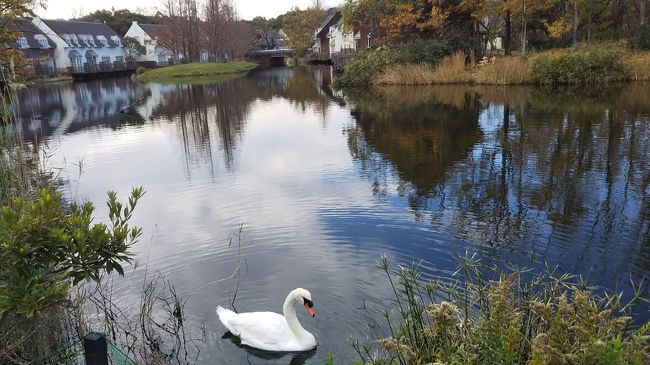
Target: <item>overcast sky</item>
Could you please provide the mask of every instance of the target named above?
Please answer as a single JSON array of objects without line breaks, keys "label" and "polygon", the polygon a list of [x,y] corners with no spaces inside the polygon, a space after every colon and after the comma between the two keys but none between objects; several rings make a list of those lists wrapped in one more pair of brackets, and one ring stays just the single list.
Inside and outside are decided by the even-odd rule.
[{"label": "overcast sky", "polygon": [[[125,8],[130,10],[154,14],[156,8],[161,8],[162,0],[113,0],[109,1],[85,0],[47,0],[47,9],[38,12],[39,15],[46,18],[59,19],[66,19],[93,12],[100,9],[109,9],[113,6],[116,10]],[[291,8],[297,6],[303,9],[311,5],[313,0],[235,0],[234,1],[242,19],[251,19],[256,16],[274,17],[285,12]],[[334,0],[327,0],[324,2],[326,6],[333,6],[343,2],[343,0],[338,1]]]}]

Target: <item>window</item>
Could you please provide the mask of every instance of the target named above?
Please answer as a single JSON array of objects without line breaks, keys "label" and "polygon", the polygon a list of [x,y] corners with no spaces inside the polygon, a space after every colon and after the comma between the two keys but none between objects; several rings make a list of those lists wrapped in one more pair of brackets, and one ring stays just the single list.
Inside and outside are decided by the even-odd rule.
[{"label": "window", "polygon": [[70,35],[66,34],[64,34],[63,37],[66,43],[70,46],[72,46],[72,44]]},{"label": "window", "polygon": [[115,59],[115,61],[120,63],[124,62],[124,60],[123,56],[116,56]]},{"label": "window", "polygon": [[70,59],[72,64],[74,68],[78,68],[83,67],[83,62],[81,57],[71,57]]},{"label": "window", "polygon": [[89,45],[93,47],[97,47],[95,43],[95,38],[91,35],[87,35],[87,38]]},{"label": "window", "polygon": [[121,42],[120,38],[116,36],[112,36],[111,39],[116,45],[116,46],[120,47],[121,46]]},{"label": "window", "polygon": [[77,47],[81,47],[81,46],[78,39],[76,35],[71,35],[72,43],[74,45]]},{"label": "window", "polygon": [[86,40],[86,36],[82,34],[78,36],[80,41],[81,41],[82,46],[85,46]]},{"label": "window", "polygon": [[108,44],[108,42],[105,36],[99,36],[97,37],[98,39],[102,45],[102,46],[106,47],[110,46]]},{"label": "window", "polygon": [[30,47],[28,45],[27,38],[23,36],[19,37],[17,39],[18,46],[21,48],[26,48]]},{"label": "window", "polygon": [[50,48],[49,43],[47,38],[44,37],[46,36],[41,35],[37,35],[36,37],[41,48]]},{"label": "window", "polygon": [[102,63],[110,63],[110,57],[105,56],[103,57],[102,58]]}]

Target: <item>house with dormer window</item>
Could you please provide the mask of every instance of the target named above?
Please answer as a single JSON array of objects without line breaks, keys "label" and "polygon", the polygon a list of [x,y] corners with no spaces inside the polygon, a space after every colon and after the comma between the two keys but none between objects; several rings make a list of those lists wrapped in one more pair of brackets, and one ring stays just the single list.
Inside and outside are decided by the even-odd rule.
[{"label": "house with dormer window", "polygon": [[55,46],[54,56],[57,67],[71,69],[73,73],[88,73],[123,70],[126,54],[120,37],[109,27],[103,23],[96,23],[76,21],[52,20],[33,18],[33,24],[39,31],[50,39]]},{"label": "house with dormer window", "polygon": [[9,20],[5,19],[0,19],[0,26],[5,27],[18,34],[15,44],[7,45],[11,48],[20,49],[24,56],[24,64],[29,73],[37,75],[52,75],[56,73],[55,54],[56,44],[34,25],[29,19],[23,18]]},{"label": "house with dormer window", "polygon": [[180,59],[180,55],[176,55],[173,51],[163,45],[160,39],[165,33],[169,31],[165,25],[149,24],[143,24],[133,21],[131,26],[126,33],[124,37],[129,37],[133,38],[144,47],[146,51],[144,55],[142,55],[138,61],[143,61],[156,62],[156,64],[160,66],[170,64]]}]

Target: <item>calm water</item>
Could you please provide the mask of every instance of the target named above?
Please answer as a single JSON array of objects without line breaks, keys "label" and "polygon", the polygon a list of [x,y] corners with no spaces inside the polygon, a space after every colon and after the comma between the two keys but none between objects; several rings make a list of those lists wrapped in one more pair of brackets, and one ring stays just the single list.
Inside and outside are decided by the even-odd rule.
[{"label": "calm water", "polygon": [[[69,181],[68,196],[96,201],[99,217],[105,217],[105,191],[113,189],[125,198],[132,186],[144,186],[147,192],[135,214],[135,221],[146,233],[133,251],[141,264],[124,279],[115,279],[120,306],[137,306],[145,268],[166,274],[181,295],[232,274],[241,254],[246,256],[235,304],[239,311],[264,310],[280,311],[286,293],[299,285],[312,290],[317,317],[312,319],[298,311],[302,324],[319,338],[319,349],[306,355],[271,358],[239,348],[227,339],[213,309],[229,303],[237,286],[235,278],[207,286],[189,299],[186,309],[195,330],[204,322],[206,342],[200,344],[199,363],[256,364],[268,363],[321,364],[331,351],[341,363],[353,356],[348,340],[384,335],[361,307],[365,303],[371,312],[393,306],[387,282],[375,262],[384,251],[394,262],[406,264],[419,260],[426,275],[446,275],[455,268],[455,254],[478,251],[487,263],[530,263],[530,257],[582,275],[601,285],[612,286],[619,280],[638,279],[650,273],[650,84],[630,85],[610,88],[552,91],[529,88],[391,88],[346,95],[331,91],[329,68],[263,70],[245,78],[214,85],[173,85],[141,84],[121,79],[43,86],[22,91],[17,108],[22,119],[15,131],[31,141],[48,141],[53,166],[61,167],[61,177]],[[241,228],[241,246],[227,239]],[[648,308],[636,308],[641,317],[648,318]]]}]

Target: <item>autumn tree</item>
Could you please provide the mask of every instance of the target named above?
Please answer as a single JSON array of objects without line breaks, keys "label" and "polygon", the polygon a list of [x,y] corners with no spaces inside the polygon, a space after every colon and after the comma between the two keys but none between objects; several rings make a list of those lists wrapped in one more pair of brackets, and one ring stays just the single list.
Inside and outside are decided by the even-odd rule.
[{"label": "autumn tree", "polygon": [[419,0],[414,2],[410,1],[395,5],[389,13],[381,15],[379,19],[380,26],[385,29],[385,41],[388,43],[396,43],[409,40],[415,36],[428,33],[435,32],[442,29],[450,15],[450,8],[442,6],[442,1],[436,0]]},{"label": "autumn tree", "polygon": [[586,40],[590,41],[593,33],[607,29],[610,25],[610,9],[609,4],[602,0],[557,0],[555,1],[559,16],[548,24],[548,30],[550,35],[557,38],[561,38],[571,35],[572,45],[576,45],[579,39],[579,30],[584,30]]},{"label": "autumn tree", "polygon": [[313,35],[315,30],[325,18],[326,13],[322,10],[318,8],[311,8],[304,10],[295,8],[284,15],[282,28],[288,38],[287,42],[289,47],[300,56],[305,55],[313,43]]},{"label": "autumn tree", "polygon": [[384,39],[385,35],[385,31],[380,25],[380,21],[386,14],[390,14],[393,10],[396,2],[391,0],[346,0],[342,9],[342,13],[344,24],[347,28],[369,34],[375,39]]},{"label": "autumn tree", "polygon": [[23,62],[23,53],[15,47],[17,37],[21,35],[15,29],[11,24],[20,17],[28,17],[35,16],[34,11],[39,8],[45,8],[45,2],[40,0],[1,0],[0,6],[0,74],[3,81],[12,78],[21,73]]}]

